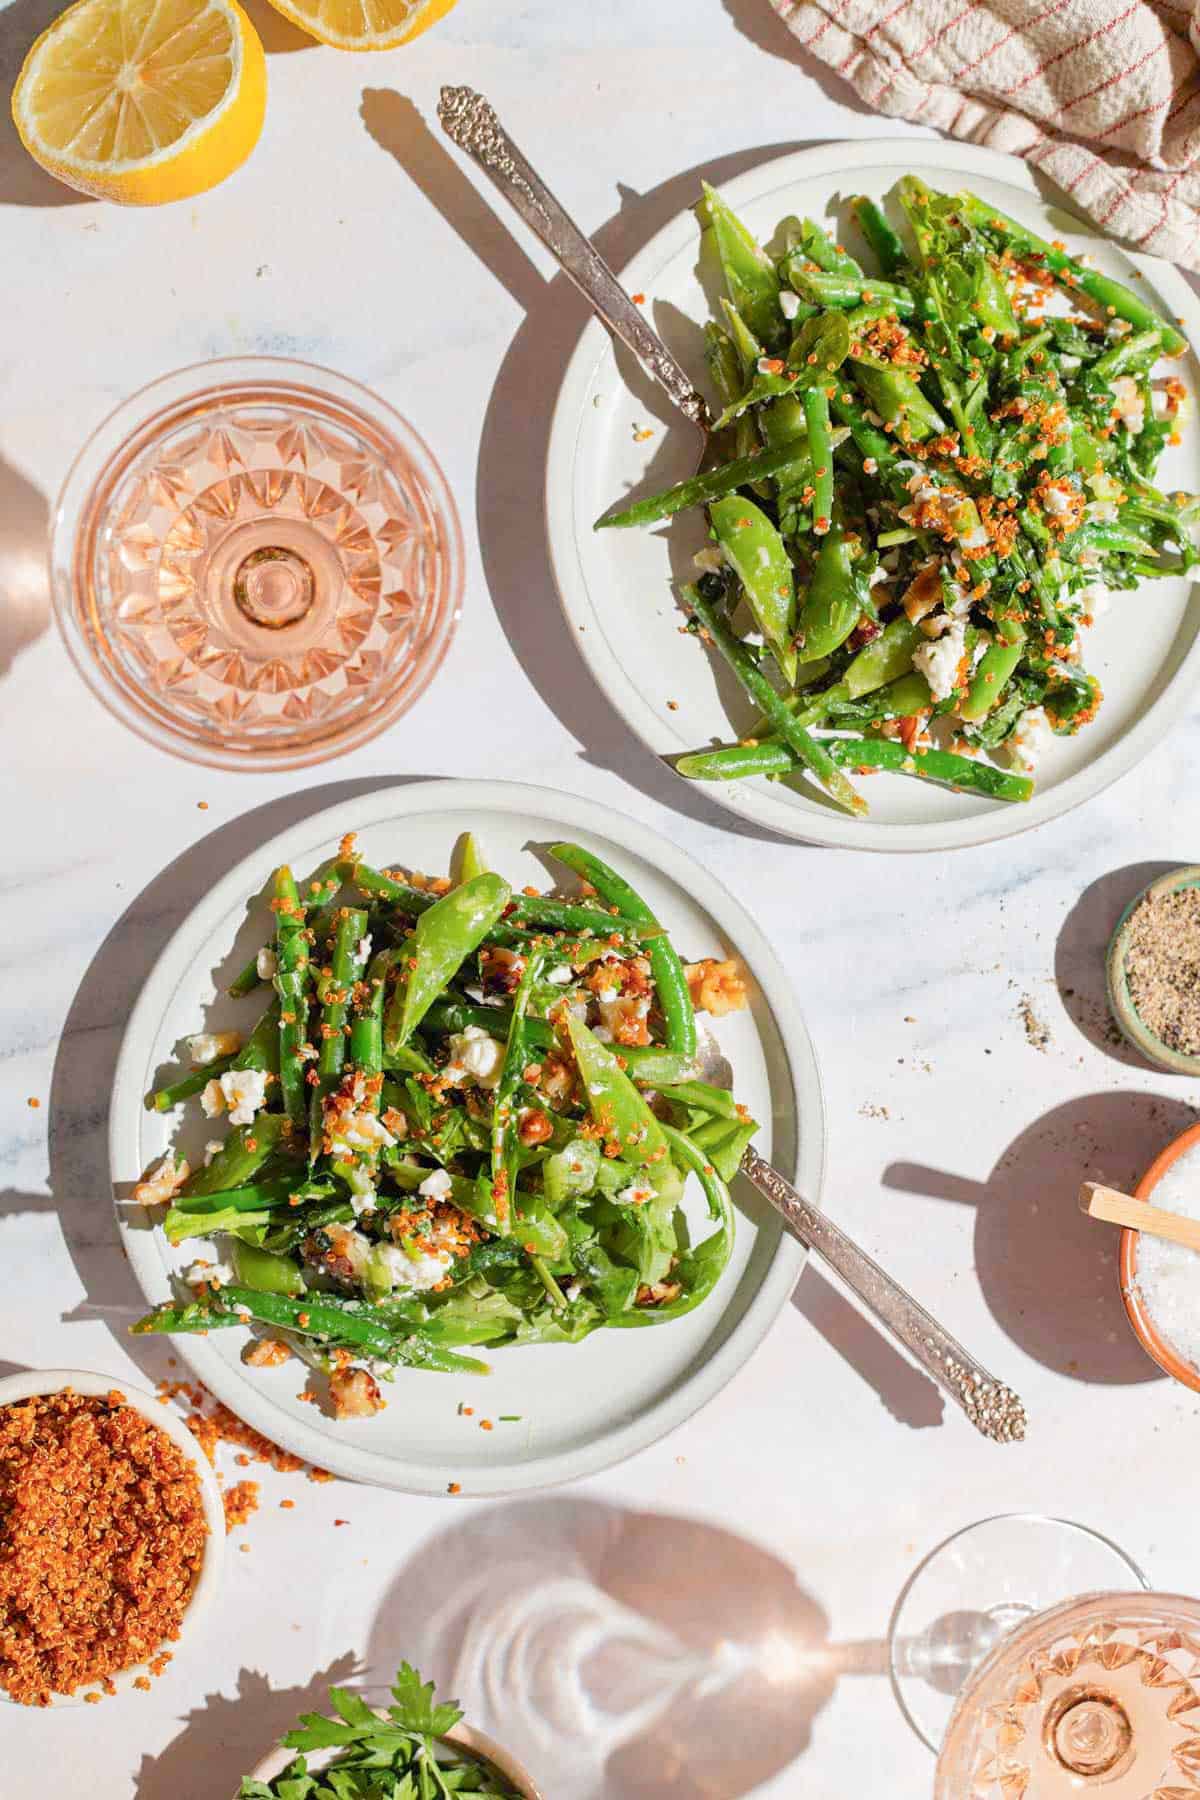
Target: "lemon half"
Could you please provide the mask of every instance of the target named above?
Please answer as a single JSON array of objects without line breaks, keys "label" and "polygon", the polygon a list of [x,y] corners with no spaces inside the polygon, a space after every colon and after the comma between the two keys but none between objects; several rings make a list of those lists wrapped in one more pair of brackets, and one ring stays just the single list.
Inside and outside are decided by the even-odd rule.
[{"label": "lemon half", "polygon": [[457,0],[270,0],[275,9],[297,26],[322,42],[342,50],[371,51],[391,49],[418,36],[452,10]]},{"label": "lemon half", "polygon": [[266,61],[256,30],[235,0],[77,0],[34,43],[13,91],[12,114],[25,149],[51,174],[85,193],[126,204],[151,205],[188,198],[219,183],[246,159],[260,135],[266,104]]}]

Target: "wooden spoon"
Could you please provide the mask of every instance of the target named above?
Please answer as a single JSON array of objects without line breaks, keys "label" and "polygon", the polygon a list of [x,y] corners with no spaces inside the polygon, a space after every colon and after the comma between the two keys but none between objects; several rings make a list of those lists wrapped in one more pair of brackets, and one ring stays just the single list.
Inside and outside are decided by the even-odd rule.
[{"label": "wooden spoon", "polygon": [[1126,1228],[1142,1231],[1183,1245],[1200,1253],[1200,1219],[1186,1218],[1098,1183],[1086,1181],[1079,1190],[1079,1204],[1081,1211],[1095,1218]]}]

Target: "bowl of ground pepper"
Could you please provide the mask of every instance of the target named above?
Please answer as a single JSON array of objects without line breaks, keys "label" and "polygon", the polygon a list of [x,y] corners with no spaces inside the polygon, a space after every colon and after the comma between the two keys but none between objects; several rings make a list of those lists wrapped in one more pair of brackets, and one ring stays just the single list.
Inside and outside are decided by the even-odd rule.
[{"label": "bowl of ground pepper", "polygon": [[0,1700],[45,1707],[95,1702],[124,1690],[147,1691],[170,1662],[178,1640],[194,1631],[216,1590],[225,1544],[224,1511],[219,1488],[203,1452],[180,1418],[148,1394],[102,1375],[73,1369],[21,1373],[0,1380]]},{"label": "bowl of ground pepper", "polygon": [[1125,909],[1110,942],[1106,967],[1108,995],[1113,1017],[1126,1040],[1147,1059],[1172,1072],[1200,1076],[1200,864],[1178,867],[1153,882]]}]

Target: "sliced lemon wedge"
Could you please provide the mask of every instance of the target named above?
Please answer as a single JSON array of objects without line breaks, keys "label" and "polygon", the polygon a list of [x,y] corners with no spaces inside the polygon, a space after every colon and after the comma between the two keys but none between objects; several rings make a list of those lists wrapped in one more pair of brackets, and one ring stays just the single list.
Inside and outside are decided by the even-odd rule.
[{"label": "sliced lemon wedge", "polygon": [[13,92],[12,115],[25,148],[51,174],[85,193],[127,204],[149,205],[189,198],[219,183],[246,159],[260,135],[266,105],[266,66],[261,40],[236,0],[77,0],[44,31],[31,48]]},{"label": "sliced lemon wedge", "polygon": [[387,50],[414,39],[451,11],[457,0],[270,0],[275,9],[303,30],[324,43],[343,50],[362,51]]}]

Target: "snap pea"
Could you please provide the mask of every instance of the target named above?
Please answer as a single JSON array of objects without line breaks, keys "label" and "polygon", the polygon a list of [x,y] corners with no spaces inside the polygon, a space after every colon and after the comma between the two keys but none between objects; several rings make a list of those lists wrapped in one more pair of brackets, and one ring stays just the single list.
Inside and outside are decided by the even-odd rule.
[{"label": "snap pea", "polygon": [[1025,651],[1026,631],[1018,621],[1001,618],[997,627],[997,638],[986,650],[971,675],[967,696],[958,709],[962,719],[973,723],[985,717],[998,702]]},{"label": "snap pea", "polygon": [[385,1014],[385,1043],[388,1049],[405,1044],[427,1011],[502,914],[511,897],[511,886],[497,874],[484,873],[450,891],[419,915],[412,939],[407,942],[400,978]]},{"label": "snap pea", "polygon": [[900,319],[911,319],[917,311],[916,302],[910,290],[904,286],[864,275],[817,271],[795,271],[791,276],[792,285],[800,296],[814,305],[848,310],[863,304],[879,303]]},{"label": "snap pea", "polygon": [[183,1184],[180,1193],[188,1198],[219,1193],[224,1190],[243,1188],[276,1152],[292,1150],[294,1133],[291,1121],[283,1114],[261,1113],[249,1124],[236,1127],[207,1166],[194,1169]]},{"label": "snap pea", "polygon": [[636,1087],[621,1068],[616,1056],[572,1013],[566,1019],[567,1032],[594,1123],[604,1135],[606,1145],[618,1145],[625,1159],[648,1169],[656,1186],[669,1170],[669,1154],[663,1128]]},{"label": "snap pea", "polygon": [[863,270],[857,261],[833,241],[818,222],[810,218],[804,218],[800,228],[800,246],[805,257],[816,265],[820,271],[838,274],[851,278],[863,276]]},{"label": "snap pea", "polygon": [[742,223],[715,189],[703,182],[704,206],[719,256],[730,302],[761,342],[771,344],[781,336],[783,321],[779,306],[780,282],[774,267]]},{"label": "snap pea", "polygon": [[728,1264],[735,1240],[735,1220],[728,1188],[702,1150],[698,1150],[685,1135],[664,1124],[662,1131],[671,1151],[683,1167],[697,1175],[711,1216],[719,1228],[692,1248],[679,1261],[671,1274],[683,1290],[677,1299],[652,1307],[634,1307],[607,1320],[610,1326],[634,1328],[664,1324],[691,1312],[712,1292]]},{"label": "snap pea", "polygon": [[794,677],[798,655],[792,640],[795,627],[795,594],[791,560],[778,531],[759,507],[745,498],[732,496],[711,504],[709,512],[710,523],[727,560],[737,574],[755,618],[774,654],[786,681]]},{"label": "snap pea", "polygon": [[305,1292],[305,1279],[298,1263],[293,1257],[271,1252],[237,1239],[231,1243],[231,1253],[234,1270],[239,1284],[260,1293],[279,1294],[295,1296]]},{"label": "snap pea", "polygon": [[806,654],[815,657],[828,655],[845,642],[862,616],[862,599],[854,579],[849,546],[840,526],[835,525],[822,540],[800,613],[800,633]]},{"label": "snap pea", "polygon": [[477,875],[487,872],[487,865],[483,858],[478,842],[473,833],[465,832],[460,841],[457,858],[459,884],[472,879]]},{"label": "snap pea", "polygon": [[886,422],[912,440],[921,441],[945,430],[945,421],[924,395],[916,381],[909,375],[891,366],[875,366],[864,358],[851,356],[853,378],[865,394],[870,405]]},{"label": "snap pea", "polygon": [[877,258],[885,276],[890,276],[904,265],[907,259],[902,241],[877,203],[866,196],[857,196],[852,203],[852,209],[859,226]]},{"label": "snap pea", "polygon": [[866,814],[866,803],[836,767],[825,748],[796,722],[785,703],[759,669],[742,644],[725,626],[713,608],[698,589],[685,588],[683,592],[694,613],[752,698],[770,721],[773,729],[783,737],[795,752],[799,761],[812,773],[832,799],[854,814]]},{"label": "snap pea", "polygon": [[646,951],[655,983],[658,1005],[663,1017],[667,1049],[694,1058],[697,1046],[695,1015],[683,967],[678,954],[650,907],[624,878],[599,857],[580,846],[563,842],[551,846],[551,854],[596,889],[597,893],[647,929],[659,933],[649,940]]}]

